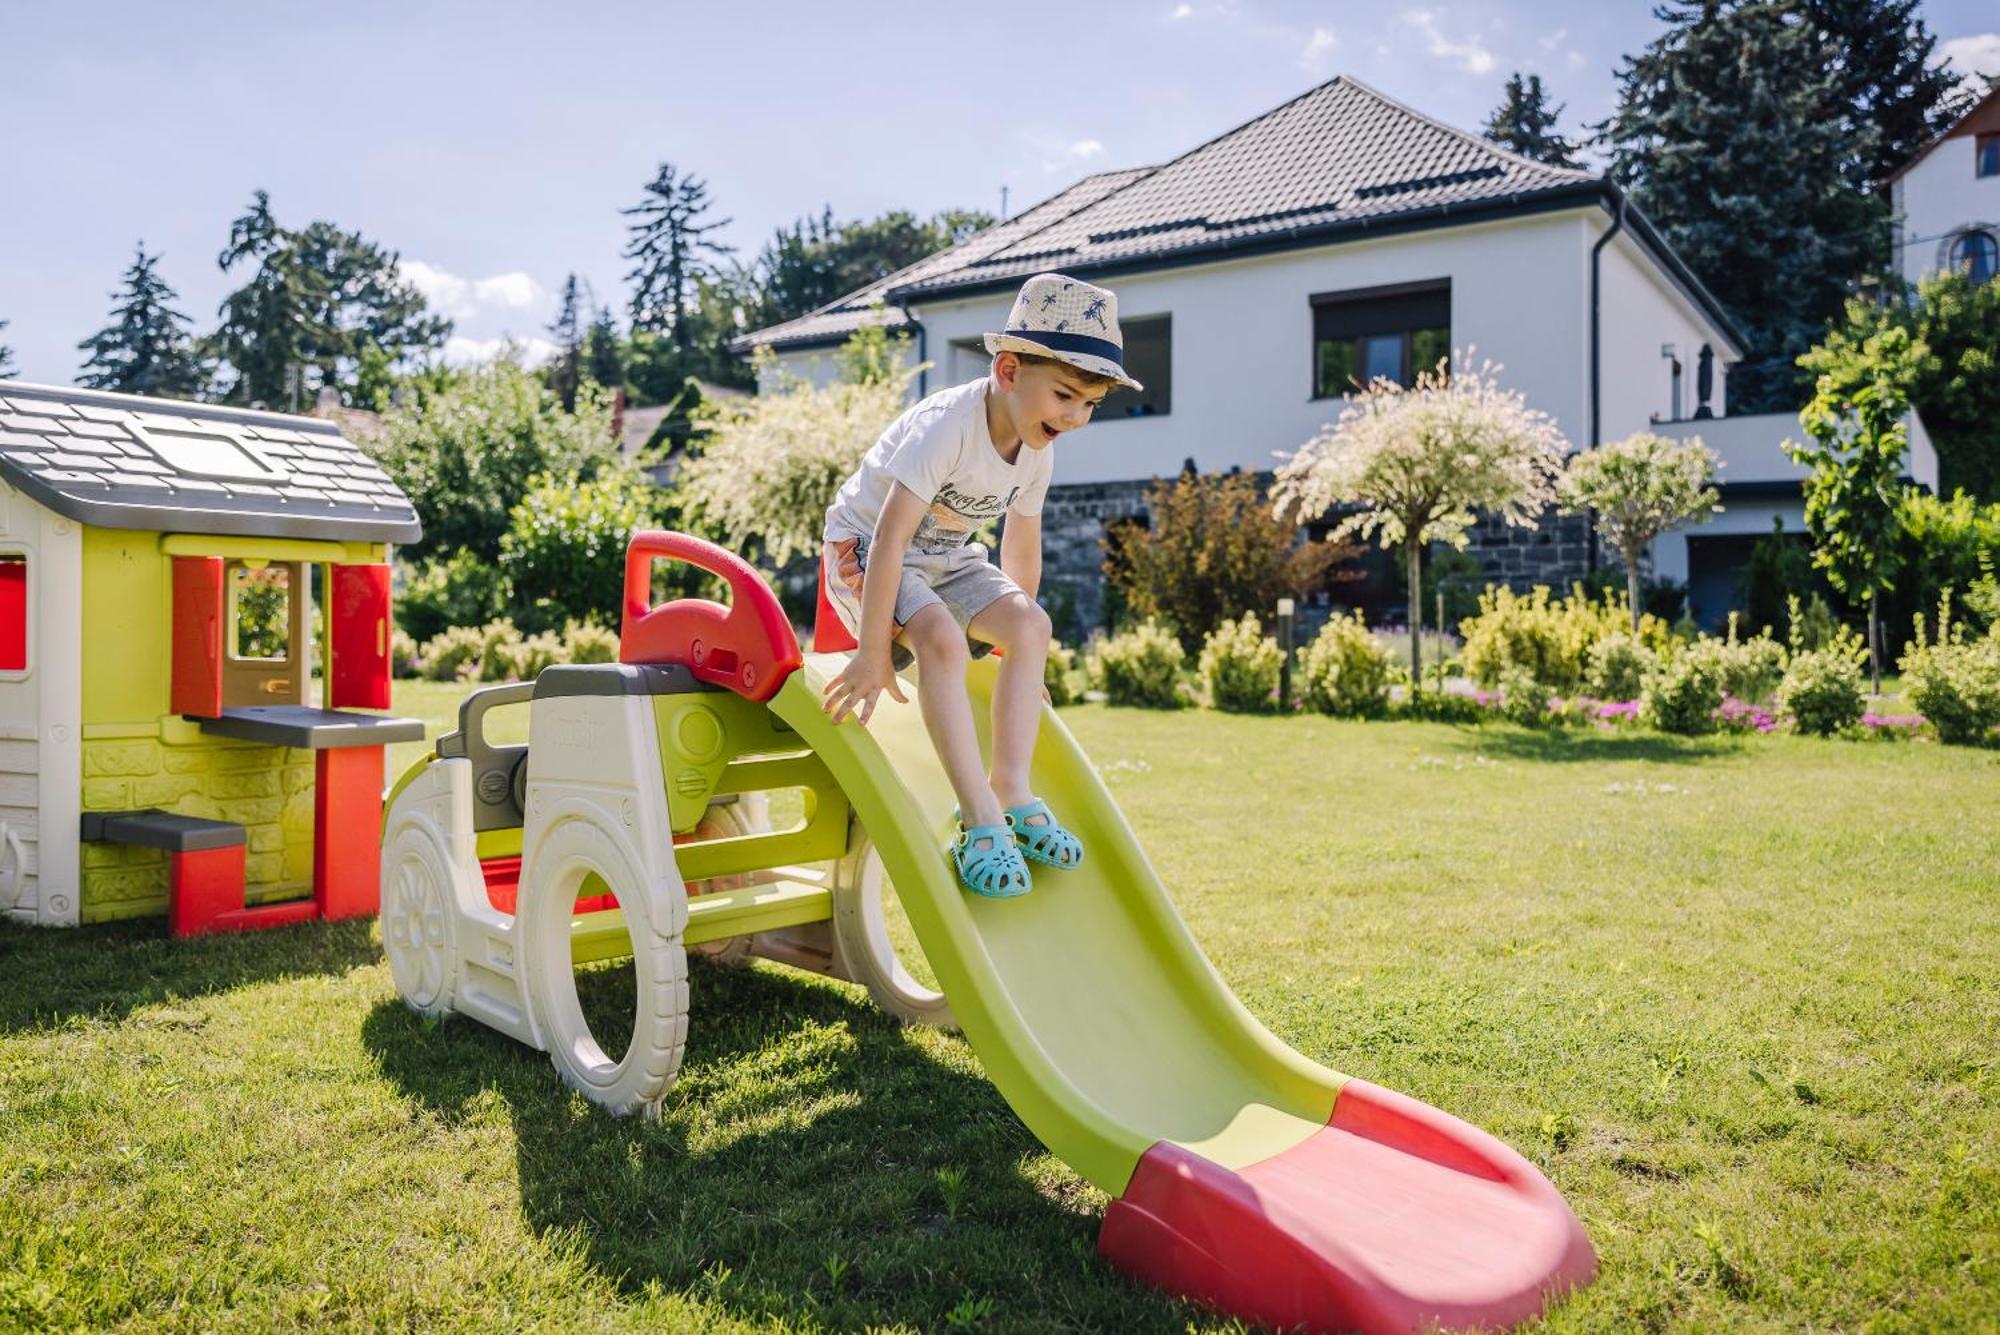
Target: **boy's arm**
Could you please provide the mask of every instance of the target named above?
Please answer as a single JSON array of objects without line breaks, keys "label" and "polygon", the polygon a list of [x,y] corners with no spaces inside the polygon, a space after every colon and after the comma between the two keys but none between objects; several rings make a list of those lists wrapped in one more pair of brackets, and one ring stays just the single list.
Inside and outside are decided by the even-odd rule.
[{"label": "boy's arm", "polygon": [[898,702],[905,702],[894,673],[890,649],[895,635],[894,612],[900,586],[904,555],[926,511],[928,503],[901,483],[896,483],[882,506],[870,545],[870,563],[863,582],[856,650],[845,668],[828,683],[823,707],[839,724],[853,711],[865,725],[871,716],[878,696],[885,688]]},{"label": "boy's arm", "polygon": [[1001,537],[1000,568],[1033,600],[1037,594],[1042,568],[1042,526],[1040,514],[1028,515],[1009,513],[1006,517]]}]

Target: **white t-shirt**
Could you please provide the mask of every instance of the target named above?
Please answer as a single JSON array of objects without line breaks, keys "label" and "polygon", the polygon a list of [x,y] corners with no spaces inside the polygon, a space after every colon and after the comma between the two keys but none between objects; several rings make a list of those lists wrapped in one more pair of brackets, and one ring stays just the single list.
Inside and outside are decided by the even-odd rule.
[{"label": "white t-shirt", "polygon": [[827,509],[824,536],[827,542],[855,538],[868,543],[893,485],[899,482],[930,503],[912,541],[912,551],[942,555],[966,544],[973,534],[1005,513],[1039,515],[1052,473],[1052,448],[1037,450],[1021,443],[1012,464],[1000,456],[989,433],[985,409],[988,380],[983,378],[932,394],[903,413],[885,431]]}]

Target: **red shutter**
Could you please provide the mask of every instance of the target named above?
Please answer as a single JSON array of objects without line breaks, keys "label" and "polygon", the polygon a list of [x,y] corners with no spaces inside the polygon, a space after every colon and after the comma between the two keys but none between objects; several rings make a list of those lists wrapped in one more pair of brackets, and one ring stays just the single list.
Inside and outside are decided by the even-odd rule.
[{"label": "red shutter", "polygon": [[387,564],[349,565],[331,565],[329,631],[331,644],[330,707],[391,708],[390,632],[391,628],[391,570]]},{"label": "red shutter", "polygon": [[23,556],[0,556],[0,671],[20,671],[26,669],[28,662],[27,586],[28,564]]},{"label": "red shutter", "polygon": [[219,716],[222,708],[222,648],[224,628],[224,561],[217,557],[174,557],[173,562],[173,616],[171,710],[175,713],[209,717]]}]

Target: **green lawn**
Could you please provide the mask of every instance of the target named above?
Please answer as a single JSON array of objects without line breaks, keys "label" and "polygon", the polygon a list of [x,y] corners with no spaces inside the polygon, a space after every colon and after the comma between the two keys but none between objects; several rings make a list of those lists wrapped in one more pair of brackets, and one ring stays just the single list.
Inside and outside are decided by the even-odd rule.
[{"label": "green lawn", "polygon": [[[1511,729],[1154,714],[1089,706],[1067,711],[1213,960],[1252,1010],[1307,1055],[1466,1116],[1534,1157],[1575,1205],[1603,1260],[1599,1282],[1558,1310],[1546,1329],[1990,1329],[2000,1270],[2000,753],[1763,737],[1685,742],[1641,734],[1537,735]],[[765,967],[696,970],[688,1061],[659,1124],[615,1123],[561,1090],[548,1061],[464,1020],[426,1025],[399,1005],[368,923],[171,944],[142,923],[69,933],[0,932],[0,1324],[210,1329],[332,1323],[405,1328],[942,1329],[985,1321],[996,1328],[1178,1331],[1217,1322],[1121,1280],[1091,1255],[1102,1199],[1039,1149],[955,1037],[896,1029],[851,988]],[[586,991],[605,1010],[630,997],[627,969],[592,970]],[[445,688],[418,688],[403,705],[433,718],[448,711]]]}]

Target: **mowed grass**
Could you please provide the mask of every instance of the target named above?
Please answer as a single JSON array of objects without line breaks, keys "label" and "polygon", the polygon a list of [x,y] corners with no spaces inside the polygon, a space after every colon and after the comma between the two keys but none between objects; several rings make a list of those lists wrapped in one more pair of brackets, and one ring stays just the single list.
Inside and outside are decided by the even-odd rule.
[{"label": "mowed grass", "polygon": [[[1927,746],[1527,733],[1511,729],[1154,714],[1091,706],[1066,711],[1218,969],[1255,1014],[1308,1056],[1431,1102],[1499,1135],[1539,1162],[1576,1208],[1601,1255],[1599,1281],[1555,1310],[1547,1329],[1992,1329],[2000,1261],[2000,755]],[[856,989],[767,966],[693,969],[693,1018],[683,1075],[658,1124],[613,1121],[561,1089],[548,1060],[465,1020],[426,1024],[396,1000],[372,924],[315,925],[247,938],[170,942],[145,923],[70,932],[0,930],[0,1327],[89,1325],[202,1330],[320,1324],[431,1328],[1212,1330],[1228,1324],[1128,1283],[1093,1258],[1102,1198],[1046,1154],[1000,1100],[962,1039],[892,1025]],[[582,979],[604,1030],[630,1001],[630,970],[609,965]],[[417,692],[405,708],[437,716],[447,707]]]}]

